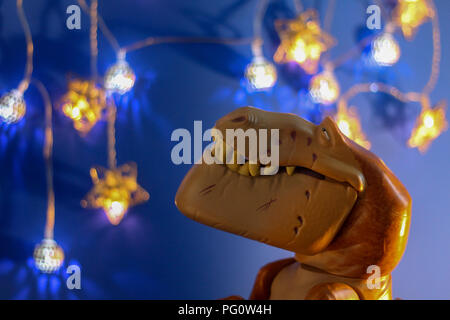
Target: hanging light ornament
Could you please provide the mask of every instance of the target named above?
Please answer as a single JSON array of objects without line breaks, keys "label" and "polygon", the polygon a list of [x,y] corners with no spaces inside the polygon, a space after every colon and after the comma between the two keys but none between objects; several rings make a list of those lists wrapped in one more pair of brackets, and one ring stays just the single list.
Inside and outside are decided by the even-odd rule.
[{"label": "hanging light ornament", "polygon": [[46,221],[44,234],[44,238],[40,243],[35,246],[33,257],[35,265],[42,273],[52,273],[58,271],[64,261],[64,252],[54,239],[55,211],[55,197],[53,183],[53,163],[52,159],[53,149],[53,128],[52,124],[53,108],[48,91],[40,81],[34,80],[33,82],[43,98],[45,106],[45,129],[43,154],[45,162],[47,185],[47,204]]},{"label": "hanging light ornament", "polygon": [[246,67],[245,73],[245,77],[247,80],[250,91],[260,91],[267,90],[271,88],[275,85],[277,79],[277,75],[275,66],[264,58],[261,54],[253,57],[253,61]]},{"label": "hanging light ornament", "polygon": [[0,99],[0,120],[7,124],[14,124],[20,121],[24,116],[26,112],[26,104],[23,97],[24,93],[28,88],[31,78],[33,70],[33,58],[34,48],[30,28],[25,14],[23,8],[23,0],[17,0],[16,3],[18,16],[24,32],[25,36],[27,52],[27,57],[24,77],[17,89],[12,90],[2,95]]},{"label": "hanging light ornament", "polygon": [[321,29],[319,22],[318,15],[315,10],[310,9],[300,14],[296,19],[290,20],[281,19],[275,22],[275,27],[280,37],[281,43],[274,55],[274,60],[278,63],[284,63],[293,61],[299,64],[307,74],[313,74],[317,72],[319,61],[322,53],[326,51],[335,44],[335,40]]},{"label": "hanging light ornament", "polygon": [[339,96],[340,92],[340,87],[332,71],[326,69],[325,71],[313,77],[310,82],[309,87],[309,91],[312,98],[314,102],[326,105],[329,105],[335,102]]},{"label": "hanging light ornament", "polygon": [[36,267],[43,273],[53,273],[57,271],[62,266],[64,259],[64,253],[61,247],[52,239],[44,239],[35,247],[33,256]]},{"label": "hanging light ornament", "polygon": [[359,117],[354,107],[351,107],[347,110],[346,106],[345,108],[338,108],[339,110],[335,117],[337,125],[343,134],[363,147],[370,150],[371,144],[367,139],[362,129]]},{"label": "hanging light ornament", "polygon": [[129,91],[133,88],[135,81],[135,75],[133,71],[125,59],[125,52],[121,50],[118,54],[118,61],[112,66],[107,70],[104,81],[104,86],[106,91],[117,93],[122,95]]},{"label": "hanging light ornament", "polygon": [[418,148],[421,153],[424,153],[435,139],[443,132],[448,129],[448,124],[446,120],[446,101],[442,100],[435,107],[431,108],[424,108],[421,113],[416,122],[415,128],[413,130],[410,138],[408,141],[408,146],[412,148]]},{"label": "hanging light ornament", "polygon": [[273,64],[268,61],[263,57],[254,57],[251,63],[246,67],[245,74],[248,84],[250,89],[254,91],[260,91],[267,90],[271,88],[275,85],[277,79],[277,75],[276,70]]},{"label": "hanging light ornament", "polygon": [[395,64],[399,60],[401,52],[400,48],[397,42],[393,36],[390,32],[385,32],[375,38],[372,44],[371,53],[373,58],[376,63],[382,66],[391,66]]},{"label": "hanging light ornament", "polygon": [[13,124],[19,122],[24,116],[26,112],[26,105],[23,97],[23,93],[19,90],[15,89],[3,95],[0,99],[0,119],[7,124]]},{"label": "hanging light ornament", "polygon": [[87,133],[97,122],[102,116],[102,112],[106,106],[106,98],[104,90],[97,86],[91,81],[72,80],[68,83],[69,90],[63,98],[63,103],[62,110],[64,114],[72,120],[75,129],[82,133]]},{"label": "hanging light ornament", "polygon": [[101,167],[91,169],[90,173],[94,186],[84,199],[80,203],[85,208],[102,208],[111,224],[117,225],[121,222],[129,207],[139,204],[148,200],[150,195],[137,183],[137,171],[136,164],[132,163],[128,163],[116,168],[108,169]]},{"label": "hanging light ornament", "polygon": [[401,29],[403,34],[406,39],[411,40],[414,36],[417,31],[418,27],[424,23],[427,19],[433,16],[433,11],[430,5],[428,0],[398,0],[398,3],[395,8],[394,13],[394,21]]}]

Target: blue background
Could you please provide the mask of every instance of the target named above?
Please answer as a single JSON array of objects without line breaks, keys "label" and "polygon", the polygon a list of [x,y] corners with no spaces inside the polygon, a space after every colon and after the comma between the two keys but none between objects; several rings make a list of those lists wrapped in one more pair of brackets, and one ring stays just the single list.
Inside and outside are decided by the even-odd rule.
[{"label": "blue background", "polygon": [[[304,90],[307,80],[298,69],[278,65],[279,81],[272,93],[248,94],[242,84],[242,73],[251,56],[250,46],[178,44],[153,46],[130,54],[127,58],[138,78],[134,91],[120,100],[117,124],[118,164],[133,160],[138,164],[139,182],[152,195],[149,202],[131,209],[118,228],[110,225],[102,212],[81,209],[79,201],[91,187],[89,167],[96,164],[106,165],[106,146],[105,123],[101,121],[85,138],[81,138],[61,112],[55,112],[54,123],[55,136],[54,161],[56,200],[56,223],[55,238],[65,250],[67,264],[79,264],[82,269],[82,290],[66,290],[64,269],[54,276],[40,275],[32,266],[31,256],[35,244],[41,240],[45,221],[46,199],[45,170],[42,154],[44,115],[43,106],[35,87],[26,92],[28,111],[24,120],[18,125],[0,128],[0,298],[17,299],[81,299],[127,298],[148,299],[217,299],[234,293],[248,297],[256,272],[266,263],[293,254],[269,246],[222,232],[191,221],[178,212],[174,204],[175,193],[189,165],[172,165],[170,133],[177,128],[193,129],[193,120],[203,120],[204,129],[211,127],[217,118],[240,106],[251,105],[270,110],[293,112],[317,122],[324,112],[332,112],[334,107],[320,108],[310,102]],[[425,155],[405,146],[419,110],[418,104],[402,104],[382,94],[361,94],[351,101],[360,112],[364,129],[372,143],[372,150],[382,158],[407,187],[413,199],[411,232],[405,256],[393,274],[394,296],[406,299],[448,299],[450,280],[449,232],[450,220],[450,173],[449,169],[450,135],[448,131],[436,140]],[[187,1],[102,0],[99,11],[122,45],[150,36],[250,37],[257,0]],[[48,86],[55,106],[66,90],[68,74],[89,77],[88,16],[82,15],[82,30],[69,31],[65,26],[66,9],[74,0],[25,0],[24,7],[32,29],[35,45],[35,76]],[[397,33],[402,50],[401,61],[391,69],[372,66],[365,56],[351,61],[336,71],[343,92],[356,82],[372,80],[384,81],[407,91],[420,91],[428,79],[432,52],[431,23],[421,26],[414,42],[407,42]],[[4,92],[16,86],[21,79],[25,61],[25,43],[13,0],[2,0],[0,4],[0,91]],[[351,48],[367,31],[364,27],[368,1],[338,1],[331,31],[338,41],[330,56],[335,57]],[[442,34],[441,76],[432,97],[433,102],[448,97],[450,60],[448,32],[450,28],[450,1],[436,0]],[[272,0],[264,20],[265,54],[270,58],[279,43],[272,24],[276,17],[294,17],[293,2]],[[100,36],[99,70],[101,75],[116,58],[104,37]],[[324,17],[327,1],[304,1],[306,7],[316,7]]]}]

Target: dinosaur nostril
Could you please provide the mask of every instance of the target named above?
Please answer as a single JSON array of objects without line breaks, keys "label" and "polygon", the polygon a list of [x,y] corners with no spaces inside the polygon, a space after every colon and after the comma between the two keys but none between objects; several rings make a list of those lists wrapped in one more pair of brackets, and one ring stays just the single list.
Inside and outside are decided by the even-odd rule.
[{"label": "dinosaur nostril", "polygon": [[231,120],[231,121],[235,123],[238,122],[242,122],[246,120],[246,117],[245,116],[242,116],[235,118]]},{"label": "dinosaur nostril", "polygon": [[303,224],[303,220],[301,216],[298,216],[297,218],[300,223],[300,226],[304,225]]},{"label": "dinosaur nostril", "polygon": [[290,135],[292,140],[295,141],[297,133],[296,131],[291,131]]},{"label": "dinosaur nostril", "polygon": [[310,197],[310,192],[308,189],[306,192],[305,190],[305,195],[307,199],[308,201]]}]

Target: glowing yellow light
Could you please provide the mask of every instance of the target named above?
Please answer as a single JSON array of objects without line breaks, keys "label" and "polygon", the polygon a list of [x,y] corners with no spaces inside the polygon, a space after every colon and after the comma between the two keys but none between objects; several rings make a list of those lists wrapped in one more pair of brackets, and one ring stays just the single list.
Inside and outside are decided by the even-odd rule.
[{"label": "glowing yellow light", "polygon": [[69,90],[63,98],[62,112],[68,117],[73,120],[74,128],[83,133],[87,133],[97,122],[102,116],[102,112],[106,106],[106,96],[104,90],[87,81],[74,80],[69,82]]},{"label": "glowing yellow light", "polygon": [[146,201],[149,199],[149,194],[141,187],[137,183],[137,171],[135,163],[130,163],[114,169],[98,168],[92,168],[90,173],[94,185],[92,189],[82,201],[81,205],[86,208],[102,208],[111,224],[117,225],[121,222],[129,207],[133,206]]},{"label": "glowing yellow light", "polygon": [[331,36],[321,30],[316,10],[308,10],[300,14],[295,20],[276,20],[275,26],[280,38],[281,43],[274,55],[274,60],[278,63],[284,63],[293,61],[298,63],[304,69],[306,73],[311,74],[316,73],[318,68],[318,64],[322,53],[326,51],[336,42]]},{"label": "glowing yellow light", "polygon": [[429,0],[398,0],[398,3],[394,11],[394,21],[402,30],[404,36],[409,40],[413,38],[416,32],[418,27],[424,23],[427,19],[433,16],[433,12],[428,1]]},{"label": "glowing yellow light", "polygon": [[310,94],[315,103],[320,103],[326,105],[332,104],[336,101],[339,96],[340,92],[340,88],[338,83],[334,75],[331,71],[325,71],[311,78],[309,88]]},{"label": "glowing yellow light", "polygon": [[122,95],[129,91],[133,88],[135,81],[135,75],[133,71],[127,62],[123,59],[119,59],[116,64],[115,64],[108,69],[104,81],[104,86],[107,91],[114,92],[118,93]]},{"label": "glowing yellow light", "polygon": [[275,84],[277,79],[277,75],[276,70],[272,63],[271,63],[262,57],[258,56],[260,57],[255,57],[252,61],[247,67],[245,72],[245,76],[249,85],[250,89],[257,91],[266,90],[272,88]]},{"label": "glowing yellow light", "polygon": [[44,239],[34,248],[33,258],[36,266],[41,272],[46,273],[53,273],[59,270],[63,263],[64,259],[64,253],[62,249],[54,240],[50,239]]},{"label": "glowing yellow light", "polygon": [[363,133],[359,117],[354,107],[348,110],[344,109],[339,110],[336,116],[336,122],[339,128],[343,134],[363,147],[370,150],[371,144],[366,138],[365,134]]},{"label": "glowing yellow light", "polygon": [[3,95],[0,99],[0,119],[4,122],[8,124],[13,124],[19,122],[24,116],[26,112],[26,106],[25,102],[23,98],[23,94],[18,90],[13,90]]},{"label": "glowing yellow light", "polygon": [[440,101],[437,106],[431,109],[424,109],[417,120],[416,125],[412,132],[410,139],[408,141],[408,146],[412,148],[418,148],[421,153],[424,153],[435,139],[443,132],[448,128],[448,124],[446,120],[446,101]]},{"label": "glowing yellow light", "polygon": [[371,53],[373,58],[379,65],[384,66],[390,66],[394,64],[399,60],[401,51],[399,46],[392,34],[386,32],[382,34],[375,39],[372,44],[372,49]]}]

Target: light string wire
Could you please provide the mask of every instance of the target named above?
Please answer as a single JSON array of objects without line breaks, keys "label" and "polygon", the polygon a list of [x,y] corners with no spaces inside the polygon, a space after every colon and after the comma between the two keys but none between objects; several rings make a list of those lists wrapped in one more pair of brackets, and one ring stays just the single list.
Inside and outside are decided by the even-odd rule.
[{"label": "light string wire", "polygon": [[92,84],[94,87],[97,80],[98,74],[97,70],[98,48],[98,0],[92,0],[91,5],[89,9],[90,21],[90,58],[91,56],[90,64],[91,70]]},{"label": "light string wire", "polygon": [[55,200],[53,180],[53,132],[52,117],[53,109],[49,93],[45,86],[39,81],[33,78],[32,82],[41,94],[45,107],[45,137],[43,150],[43,154],[45,162],[46,171],[47,193],[47,206],[46,221],[44,235],[45,239],[53,239],[54,234],[55,214]]},{"label": "light string wire", "polygon": [[34,48],[33,44],[31,31],[23,8],[23,0],[17,0],[16,4],[17,6],[17,11],[19,19],[25,35],[27,55],[26,64],[23,80],[19,83],[18,90],[23,94],[28,88],[30,83],[33,70],[33,58]]},{"label": "light string wire", "polygon": [[269,0],[260,0],[258,8],[253,21],[253,34],[252,50],[253,56],[258,57],[263,56],[263,37],[262,32],[263,34],[262,25],[264,17],[267,10]]},{"label": "light string wire", "polygon": [[108,154],[108,165],[110,169],[116,169],[117,165],[116,139],[115,134],[115,124],[116,120],[117,110],[113,97],[108,98],[109,105],[108,103],[107,132]]},{"label": "light string wire", "polygon": [[[109,96],[107,100],[108,101],[107,116],[107,157],[108,167],[111,169],[116,169],[117,165],[116,139],[115,134],[115,125],[117,113],[117,109],[112,96]],[[97,77],[97,68],[98,46],[98,30],[100,21],[104,21],[98,16],[98,0],[92,0],[89,10],[90,18],[90,37],[91,59],[91,70],[93,81],[96,81]],[[83,6],[87,4],[82,0]],[[106,26],[103,22],[104,27],[108,30]],[[121,48],[118,52],[122,52]]]},{"label": "light string wire", "polygon": [[[142,40],[126,46],[121,47],[117,39],[110,30],[101,16],[97,14],[98,20],[98,26],[101,31],[116,53],[118,57],[124,57],[129,52],[138,50],[152,45],[176,43],[205,44],[243,45],[246,45],[252,42],[253,39],[249,38],[227,38],[205,37],[177,37],[173,36],[163,37],[148,37]],[[90,12],[92,8],[88,6],[85,0],[78,0],[78,2],[83,11]]]},{"label": "light string wire", "polygon": [[[328,3],[323,24],[323,30],[327,33],[329,33],[331,28],[332,23],[336,4],[335,0],[329,0]],[[333,65],[326,63],[329,59],[330,53],[329,49],[328,51],[324,53],[323,59],[325,62],[325,66],[329,67]]]},{"label": "light string wire", "polygon": [[294,5],[296,13],[299,14],[304,11],[304,7],[302,1],[303,0],[294,0]]},{"label": "light string wire", "polygon": [[327,32],[329,32],[331,28],[332,23],[335,9],[336,5],[336,1],[334,0],[329,0],[324,20],[323,27],[324,25],[323,29]]},{"label": "light string wire", "polygon": [[[415,92],[403,93],[398,88],[381,83],[362,83],[353,85],[346,93],[341,96],[338,105],[338,111],[345,111],[348,104],[348,101],[360,93],[381,91],[392,96],[398,100],[406,103],[409,102],[420,102],[422,111],[429,109],[431,107],[429,95],[434,89],[438,79],[440,70],[441,52],[441,41],[437,11],[435,6],[433,0],[430,0],[431,19],[432,27],[433,49],[432,64],[430,76],[428,81],[424,88],[421,92]],[[332,63],[334,67],[339,63],[343,63],[344,59],[340,59]],[[358,46],[359,48],[363,48],[365,46]]]},{"label": "light string wire", "polygon": [[429,95],[434,89],[438,80],[440,71],[441,51],[441,40],[439,24],[439,20],[437,11],[433,1],[431,0],[429,3],[432,16],[431,18],[432,24],[433,53],[432,60],[432,64],[431,73],[428,81],[422,92],[425,95]]},{"label": "light string wire", "polygon": [[45,163],[47,191],[47,201],[46,220],[44,232],[44,239],[53,239],[54,235],[55,215],[55,200],[53,180],[53,162],[52,158],[53,150],[53,136],[52,115],[53,109],[49,93],[45,86],[38,79],[32,79],[34,48],[31,31],[23,7],[23,0],[17,0],[16,4],[19,18],[21,24],[25,35],[27,52],[27,58],[24,76],[23,80],[20,83],[18,89],[22,94],[29,88],[31,82],[38,90],[43,100],[45,108],[45,127],[44,138],[43,155]]}]

